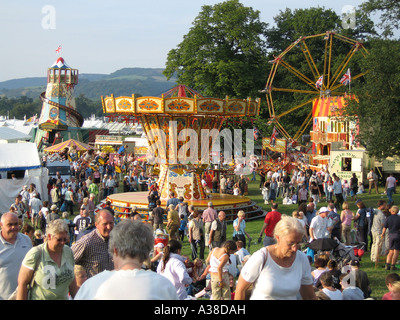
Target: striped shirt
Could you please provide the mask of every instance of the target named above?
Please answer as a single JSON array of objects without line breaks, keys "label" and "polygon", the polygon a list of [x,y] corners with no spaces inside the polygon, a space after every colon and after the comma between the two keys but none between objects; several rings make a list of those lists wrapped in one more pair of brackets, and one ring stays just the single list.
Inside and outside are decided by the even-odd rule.
[{"label": "striped shirt", "polygon": [[73,244],[72,248],[74,255],[75,264],[82,265],[85,269],[89,278],[105,270],[113,270],[114,266],[112,258],[108,251],[108,243],[109,239],[103,238],[96,228],[95,230],[84,236]]}]

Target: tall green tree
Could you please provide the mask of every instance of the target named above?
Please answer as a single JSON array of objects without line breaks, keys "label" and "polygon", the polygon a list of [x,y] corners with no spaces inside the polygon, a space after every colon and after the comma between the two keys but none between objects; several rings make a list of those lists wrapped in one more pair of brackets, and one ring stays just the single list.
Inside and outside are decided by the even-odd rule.
[{"label": "tall green tree", "polygon": [[348,116],[356,115],[359,123],[359,133],[358,140],[366,149],[370,155],[379,159],[383,159],[390,156],[400,156],[400,141],[398,138],[400,135],[400,94],[400,67],[398,61],[400,61],[400,41],[390,40],[375,39],[370,41],[370,53],[362,67],[365,71],[369,71],[364,77],[362,85],[354,88],[353,92],[358,98],[358,103],[354,101],[350,101],[346,112]]},{"label": "tall green tree", "polygon": [[390,37],[394,35],[394,30],[398,30],[400,27],[400,2],[397,0],[368,0],[361,5],[361,9],[368,14],[380,14],[380,19],[381,21],[379,25],[383,30],[382,35],[385,37]]},{"label": "tall green tree", "polygon": [[267,62],[266,39],[267,24],[259,20],[260,12],[250,7],[246,7],[237,0],[229,0],[212,6],[204,5],[201,11],[195,19],[191,28],[177,48],[171,50],[168,54],[164,75],[169,79],[176,74],[178,84],[184,84],[195,89],[204,95],[223,98],[227,95],[234,98],[258,97],[258,90],[265,85]]}]

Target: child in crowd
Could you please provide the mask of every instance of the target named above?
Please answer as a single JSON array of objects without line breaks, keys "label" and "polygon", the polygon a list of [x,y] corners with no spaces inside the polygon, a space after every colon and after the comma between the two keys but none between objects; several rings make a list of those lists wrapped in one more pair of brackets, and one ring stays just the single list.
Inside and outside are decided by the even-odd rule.
[{"label": "child in crowd", "polygon": [[79,233],[80,233],[85,229],[90,226],[91,222],[91,220],[89,216],[89,213],[87,209],[84,209],[80,218],[77,219],[75,229]]},{"label": "child in crowd", "polygon": [[359,184],[357,195],[365,193],[365,190],[362,182],[359,183]]},{"label": "child in crowd", "polygon": [[383,295],[382,300],[394,300],[392,299],[392,295],[393,283],[399,281],[400,281],[400,275],[399,275],[396,273],[390,273],[392,274],[388,274],[385,279],[385,283],[389,291],[385,294]]},{"label": "child in crowd", "polygon": [[334,287],[332,276],[329,272],[325,272],[320,275],[320,280],[322,287],[322,292],[326,294],[331,300],[343,300],[342,293],[342,292]]},{"label": "child in crowd", "polygon": [[42,244],[44,242],[43,235],[42,231],[40,229],[36,229],[34,233],[34,237],[33,242],[35,247],[36,246]]},{"label": "child in crowd", "polygon": [[187,225],[187,220],[186,222],[185,217],[182,213],[180,216],[180,226],[178,231],[179,233],[179,238],[182,242],[184,240],[185,236],[185,232]]}]

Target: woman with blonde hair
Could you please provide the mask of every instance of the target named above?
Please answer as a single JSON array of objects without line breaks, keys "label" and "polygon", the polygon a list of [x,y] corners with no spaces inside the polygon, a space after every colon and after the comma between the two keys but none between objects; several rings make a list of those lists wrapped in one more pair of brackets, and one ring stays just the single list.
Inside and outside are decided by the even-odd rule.
[{"label": "woman with blonde hair", "polygon": [[245,231],[246,225],[245,219],[246,213],[242,210],[240,210],[237,215],[237,218],[234,220],[233,225],[233,240],[238,241],[243,241],[244,245],[245,248],[246,246],[246,237],[250,239],[250,235]]},{"label": "woman with blonde hair", "polygon": [[78,290],[74,273],[74,258],[72,250],[67,244],[69,241],[69,234],[68,225],[61,219],[57,219],[49,223],[46,232],[46,242],[40,245],[33,247],[26,255],[22,263],[18,279],[18,283],[17,300],[67,300],[69,292],[73,298]]},{"label": "woman with blonde hair", "polygon": [[352,242],[351,237],[351,225],[355,215],[354,214],[349,208],[349,204],[345,201],[342,206],[343,212],[342,210],[340,219],[342,222],[342,238],[344,241],[345,245],[349,246]]},{"label": "woman with blonde hair", "polygon": [[235,300],[241,300],[245,299],[246,291],[253,284],[253,289],[250,298],[252,300],[295,300],[301,297],[304,300],[315,300],[316,296],[312,286],[313,282],[309,260],[305,254],[298,249],[305,234],[304,228],[298,219],[287,216],[282,216],[282,218],[277,224],[274,230],[274,236],[276,243],[263,248],[253,253],[241,271],[236,289]]},{"label": "woman with blonde hair", "polygon": [[304,234],[305,232],[304,238],[307,242],[308,239],[306,225],[306,221],[305,223],[303,212],[298,210],[294,210],[292,213],[292,217],[297,219],[302,225],[304,228]]}]

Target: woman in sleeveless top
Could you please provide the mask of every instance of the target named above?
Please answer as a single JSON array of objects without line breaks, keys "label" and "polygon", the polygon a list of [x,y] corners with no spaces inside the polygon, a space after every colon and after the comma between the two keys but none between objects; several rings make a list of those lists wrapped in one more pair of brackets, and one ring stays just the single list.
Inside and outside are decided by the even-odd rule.
[{"label": "woman in sleeveless top", "polygon": [[341,213],[342,229],[342,237],[344,241],[347,246],[351,245],[352,241],[351,240],[351,227],[352,221],[354,218],[354,214],[350,209],[349,211],[349,206],[347,202],[344,202],[342,206],[343,210]]},{"label": "woman in sleeveless top", "polygon": [[295,300],[301,298],[304,300],[316,300],[311,273],[311,269],[309,261],[306,255],[302,252],[298,250],[304,235],[304,229],[300,222],[295,218],[287,216],[283,216],[276,226],[274,232],[274,236],[276,240],[276,244],[265,247],[252,254],[250,258],[243,267],[240,274],[235,294],[235,300],[244,300],[251,285],[254,284],[250,297],[251,300]]},{"label": "woman in sleeveless top", "polygon": [[231,297],[228,267],[230,255],[234,253],[237,249],[235,241],[229,240],[224,242],[221,247],[218,247],[212,250],[207,258],[207,263],[210,266],[209,271],[211,276],[211,280],[212,300],[230,300]]}]

